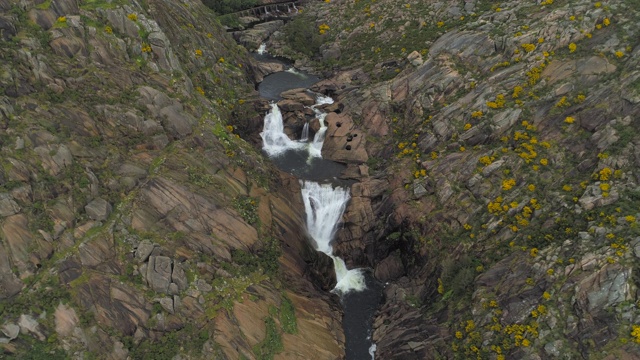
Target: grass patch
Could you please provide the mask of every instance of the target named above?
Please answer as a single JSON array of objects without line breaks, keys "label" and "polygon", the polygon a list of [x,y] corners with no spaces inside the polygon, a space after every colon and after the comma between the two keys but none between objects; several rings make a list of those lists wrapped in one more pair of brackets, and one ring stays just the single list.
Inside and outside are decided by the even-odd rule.
[{"label": "grass patch", "polygon": [[279,316],[281,326],[284,332],[290,334],[295,334],[298,332],[297,325],[297,321],[295,313],[295,308],[293,304],[289,298],[285,295],[283,295],[282,300]]},{"label": "grass patch", "polygon": [[254,346],[253,350],[257,358],[264,360],[270,360],[274,358],[274,355],[284,350],[281,336],[278,330],[275,322],[272,317],[268,317],[264,319],[265,323],[266,331],[265,337],[263,341]]}]

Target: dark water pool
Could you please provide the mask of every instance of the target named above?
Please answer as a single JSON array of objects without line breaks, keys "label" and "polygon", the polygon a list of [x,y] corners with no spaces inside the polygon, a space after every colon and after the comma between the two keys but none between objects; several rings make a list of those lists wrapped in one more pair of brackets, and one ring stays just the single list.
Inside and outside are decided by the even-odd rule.
[{"label": "dark water pool", "polygon": [[328,160],[314,157],[310,158],[306,150],[302,149],[300,150],[290,150],[279,156],[270,158],[271,161],[282,170],[291,174],[302,180],[309,180],[324,183],[329,182],[338,185],[345,185],[338,178],[342,172],[346,169],[345,165]]},{"label": "dark water pool", "polygon": [[352,292],[342,296],[342,301],[344,308],[343,328],[345,335],[346,360],[371,360],[371,356],[369,350],[372,344],[371,336],[373,316],[379,305],[382,299],[382,293],[383,285],[372,277],[368,270],[365,274],[367,289],[360,292]]},{"label": "dark water pool", "polygon": [[267,76],[264,79],[258,86],[258,90],[261,96],[262,97],[267,99],[276,101],[281,99],[280,94],[284,91],[297,88],[308,88],[320,80],[319,77],[302,72],[292,68],[286,71],[274,73]]}]

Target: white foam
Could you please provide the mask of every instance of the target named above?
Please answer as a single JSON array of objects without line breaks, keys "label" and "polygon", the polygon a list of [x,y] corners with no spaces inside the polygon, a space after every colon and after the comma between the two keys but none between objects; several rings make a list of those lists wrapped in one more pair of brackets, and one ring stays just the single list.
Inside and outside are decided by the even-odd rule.
[{"label": "white foam", "polygon": [[366,287],[365,279],[361,269],[354,269],[348,270],[343,260],[338,257],[334,256],[331,244],[338,224],[346,207],[347,202],[350,198],[348,190],[338,187],[333,188],[330,184],[319,184],[315,182],[308,181],[302,182],[301,180],[303,201],[304,201],[307,220],[307,226],[309,234],[316,243],[316,250],[321,251],[332,257],[337,280],[337,285],[333,290],[342,293],[346,293],[350,291],[363,291]]},{"label": "white foam", "polygon": [[271,110],[265,117],[263,130],[260,134],[263,140],[263,149],[270,156],[277,156],[287,151],[287,150],[304,148],[306,145],[302,143],[292,140],[284,133],[284,128],[282,114],[277,104],[273,103],[271,106]]},{"label": "white foam", "polygon": [[375,360],[375,353],[377,349],[377,347],[375,343],[374,343],[370,346],[369,351],[370,356],[371,354],[371,360]]}]

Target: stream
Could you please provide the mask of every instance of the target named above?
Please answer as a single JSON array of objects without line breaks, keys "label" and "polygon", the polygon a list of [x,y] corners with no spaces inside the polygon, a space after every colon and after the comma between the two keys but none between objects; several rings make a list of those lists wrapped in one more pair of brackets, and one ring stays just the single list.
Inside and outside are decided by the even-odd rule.
[{"label": "stream", "polygon": [[311,140],[307,122],[298,139],[290,139],[284,132],[283,116],[275,101],[280,99],[281,92],[296,88],[307,88],[321,79],[290,67],[287,71],[275,73],[265,77],[258,87],[261,96],[272,101],[271,108],[264,118],[264,128],[260,135],[263,140],[263,150],[280,169],[296,176],[301,184],[301,193],[305,206],[307,230],[316,250],[324,253],[333,259],[338,285],[331,291],[339,295],[344,308],[343,327],[345,335],[346,360],[369,360],[374,359],[376,345],[371,341],[372,319],[382,296],[382,285],[373,278],[370,269],[347,269],[344,260],[334,255],[331,245],[349,200],[349,183],[340,180],[339,176],[346,167],[342,164],[327,160],[322,158],[321,152],[326,130],[324,122],[325,113],[318,109],[320,105],[333,103],[333,99],[319,94],[314,94],[317,103],[311,107],[320,124],[320,128]]}]

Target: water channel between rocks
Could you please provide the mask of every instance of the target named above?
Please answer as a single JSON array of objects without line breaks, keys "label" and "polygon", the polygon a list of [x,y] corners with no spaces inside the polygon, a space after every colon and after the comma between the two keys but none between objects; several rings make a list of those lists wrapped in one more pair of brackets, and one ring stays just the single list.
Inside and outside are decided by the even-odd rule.
[{"label": "water channel between rocks", "polygon": [[[325,113],[317,108],[324,104],[331,104],[334,99],[314,93],[316,104],[311,107],[321,126],[310,140],[308,125],[306,124],[296,140],[292,140],[285,134],[282,114],[276,103],[272,103],[270,111],[265,115],[263,132],[261,134],[263,141],[263,150],[278,167],[300,179],[307,223],[307,229],[317,251],[322,251],[333,259],[337,282],[334,292],[340,296],[344,310],[343,327],[346,341],[345,348],[346,360],[368,360],[374,358],[375,346],[371,340],[372,318],[381,298],[383,286],[373,278],[367,269],[347,269],[344,261],[333,254],[331,242],[350,198],[348,184],[337,179],[346,166],[322,158],[321,151],[326,129],[324,122]],[[258,89],[262,97],[272,101],[278,101],[282,92],[296,88],[308,88],[320,79],[293,69],[268,75],[259,85]]]}]

